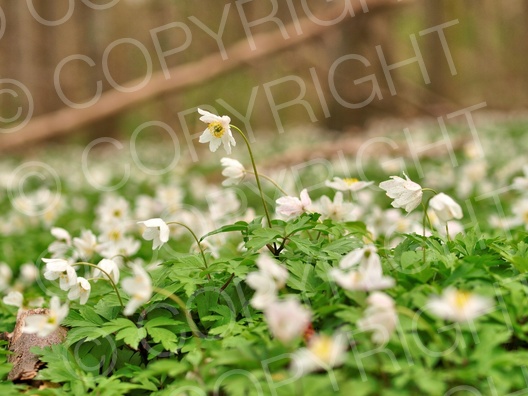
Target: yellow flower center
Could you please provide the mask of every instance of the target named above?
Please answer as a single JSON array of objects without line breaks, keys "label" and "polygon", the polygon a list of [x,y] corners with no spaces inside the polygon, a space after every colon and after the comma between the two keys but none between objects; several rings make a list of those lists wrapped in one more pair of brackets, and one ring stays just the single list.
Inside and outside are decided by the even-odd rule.
[{"label": "yellow flower center", "polygon": [[120,240],[121,236],[121,232],[118,230],[112,230],[108,235],[109,239],[113,241],[117,241]]},{"label": "yellow flower center", "polygon": [[522,218],[524,222],[524,223],[528,224],[528,211],[527,211],[523,213]]},{"label": "yellow flower center", "polygon": [[326,363],[330,363],[332,357],[332,353],[333,341],[330,337],[325,336],[321,336],[316,339],[310,348],[310,351],[318,358],[322,361]]},{"label": "yellow flower center", "polygon": [[215,122],[213,122],[208,125],[208,128],[213,136],[217,138],[221,138],[223,135],[225,131],[225,130],[221,123],[217,121]]},{"label": "yellow flower center", "polygon": [[455,302],[454,300],[455,305],[458,309],[462,309],[466,306],[469,299],[472,293],[466,292],[457,291],[455,295]]},{"label": "yellow flower center", "polygon": [[359,180],[356,178],[345,178],[343,179],[348,186],[349,184],[349,186],[354,184],[358,182]]}]

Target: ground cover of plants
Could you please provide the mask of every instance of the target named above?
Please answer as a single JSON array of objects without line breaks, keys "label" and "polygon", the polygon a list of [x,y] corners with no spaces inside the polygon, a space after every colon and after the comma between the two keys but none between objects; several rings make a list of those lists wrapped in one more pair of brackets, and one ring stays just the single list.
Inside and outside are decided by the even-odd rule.
[{"label": "ground cover of plants", "polygon": [[[203,112],[195,115],[204,122],[196,162],[186,151],[176,157],[172,146],[148,141],[130,148],[126,140],[119,150],[87,150],[85,145],[52,148],[21,157],[0,159],[0,275],[0,331],[6,333],[0,349],[0,394],[217,395],[506,395],[528,390],[528,166],[522,142],[528,122],[485,119],[474,133],[460,126],[448,129],[454,141],[465,141],[443,155],[421,156],[394,154],[354,156],[336,152],[335,156],[273,167],[273,158],[287,158],[290,151],[325,143],[326,133],[301,131],[250,139],[226,118]],[[40,306],[49,310],[26,318],[20,329],[45,340],[61,326],[68,330],[63,342],[42,348],[31,348],[43,364],[29,383],[7,377],[16,363],[9,362],[9,338],[19,314]],[[416,148],[442,140],[437,125],[417,122],[411,127]],[[384,146],[410,144],[399,125],[386,126],[369,141]]]}]

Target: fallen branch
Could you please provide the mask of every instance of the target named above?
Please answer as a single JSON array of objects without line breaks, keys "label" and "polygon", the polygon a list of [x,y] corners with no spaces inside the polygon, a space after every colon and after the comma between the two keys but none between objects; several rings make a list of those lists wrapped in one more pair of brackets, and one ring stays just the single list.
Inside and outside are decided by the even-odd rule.
[{"label": "fallen branch", "polygon": [[[305,18],[286,26],[286,30],[290,38],[285,40],[280,30],[253,36],[256,49],[251,51],[246,39],[241,40],[228,49],[229,59],[223,60],[220,53],[210,55],[200,60],[169,69],[170,78],[166,79],[163,71],[155,72],[148,83],[144,87],[133,92],[124,92],[113,90],[103,93],[98,101],[92,106],[80,109],[66,108],[37,117],[16,133],[0,135],[0,151],[5,151],[61,135],[101,120],[168,92],[180,90],[204,83],[206,81],[257,60],[306,41],[321,34],[338,25],[324,26],[316,24],[309,18]],[[337,20],[344,10],[342,3],[327,8],[315,17],[321,20]],[[368,6],[369,12],[400,3],[395,0],[368,0]],[[363,12],[361,2],[357,1],[353,6],[355,16]],[[140,78],[129,83],[128,86],[136,86],[144,79]],[[340,23],[349,20],[344,17]],[[302,34],[296,33],[300,27]]]}]

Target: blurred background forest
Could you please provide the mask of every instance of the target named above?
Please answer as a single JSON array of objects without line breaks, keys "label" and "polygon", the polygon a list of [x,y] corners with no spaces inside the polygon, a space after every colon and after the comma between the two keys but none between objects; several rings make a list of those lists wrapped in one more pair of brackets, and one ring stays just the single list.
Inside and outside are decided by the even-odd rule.
[{"label": "blurred background forest", "polygon": [[[132,98],[143,89],[132,89],[115,97],[116,102],[128,96],[130,104],[104,115],[97,115],[62,131],[88,141],[97,136],[126,136],[143,121],[158,120],[166,123],[181,132],[182,115],[186,110],[210,104],[222,114],[247,114],[249,105],[254,104],[250,119],[254,129],[277,129],[268,94],[272,92],[275,105],[303,98],[310,104],[313,115],[300,103],[279,111],[283,125],[312,123],[323,129],[342,131],[364,126],[372,119],[402,117],[437,116],[482,102],[487,102],[487,110],[524,110],[528,103],[528,76],[526,69],[528,46],[528,1],[464,0],[366,1],[370,12],[360,11],[338,23],[326,26],[310,36],[305,29],[294,45],[230,66],[239,52],[229,50],[235,44],[249,55],[252,51],[243,19],[254,21],[274,13],[275,20],[255,24],[250,30],[253,35],[269,32],[280,32],[277,20],[293,26],[307,16],[307,8],[316,15],[338,1],[264,1],[88,0],[21,1],[0,0],[0,75],[4,85],[15,79],[27,87],[33,99],[32,121],[42,119],[49,123],[39,124],[39,128],[53,127],[54,120],[41,118],[70,108],[63,98],[84,106],[63,115],[67,119],[87,110],[99,87],[106,93],[139,78],[132,86],[149,88],[153,92],[138,100]],[[201,68],[194,73],[170,73],[164,81],[192,79],[189,84],[157,93],[149,73],[163,72],[163,62],[169,69],[209,57],[217,59],[212,65],[220,69],[201,79]],[[22,93],[3,90],[0,96],[0,122],[4,132],[9,132],[10,123],[27,98]],[[417,56],[411,38],[416,38],[430,82],[426,82],[418,62],[396,68],[390,72],[394,85],[392,91],[380,62],[379,47],[389,66]],[[449,62],[439,34],[422,32],[445,23],[442,31],[453,61]],[[377,94],[368,105],[352,108],[341,103],[360,103],[373,94],[373,79],[380,85]],[[218,33],[223,22],[224,30],[221,37],[228,59],[222,59],[218,43],[210,33]],[[351,58],[332,70],[337,60],[352,54],[365,58],[369,64]],[[15,134],[0,134],[0,147]],[[35,131],[22,129],[15,135],[26,136]],[[203,129],[197,125],[188,125],[191,130]],[[332,90],[337,90],[341,104]],[[67,58],[79,54],[84,58]]]}]

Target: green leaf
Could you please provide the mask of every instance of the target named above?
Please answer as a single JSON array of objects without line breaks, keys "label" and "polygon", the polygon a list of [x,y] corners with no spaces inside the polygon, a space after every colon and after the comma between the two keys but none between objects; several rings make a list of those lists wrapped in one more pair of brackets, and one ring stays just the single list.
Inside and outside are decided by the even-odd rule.
[{"label": "green leaf", "polygon": [[94,309],[89,306],[86,305],[79,309],[79,311],[80,315],[89,322],[90,322],[96,325],[102,325],[104,322],[102,318],[96,313]]},{"label": "green leaf", "polygon": [[152,337],[153,341],[157,343],[161,343],[164,349],[168,351],[175,352],[179,347],[177,342],[178,338],[175,333],[170,330],[158,327],[150,327],[147,331],[150,336]]},{"label": "green leaf", "polygon": [[110,333],[117,332],[115,336],[116,340],[123,340],[127,344],[134,349],[137,349],[138,344],[142,339],[146,337],[147,333],[146,328],[138,328],[135,323],[128,319],[122,318],[117,318],[103,325],[102,329],[109,334]]},{"label": "green leaf", "polygon": [[210,236],[215,235],[221,233],[237,231],[246,231],[247,233],[248,227],[248,223],[244,221],[237,221],[237,222],[231,225],[227,225],[219,228],[206,234],[199,239],[201,243],[201,241]]}]

